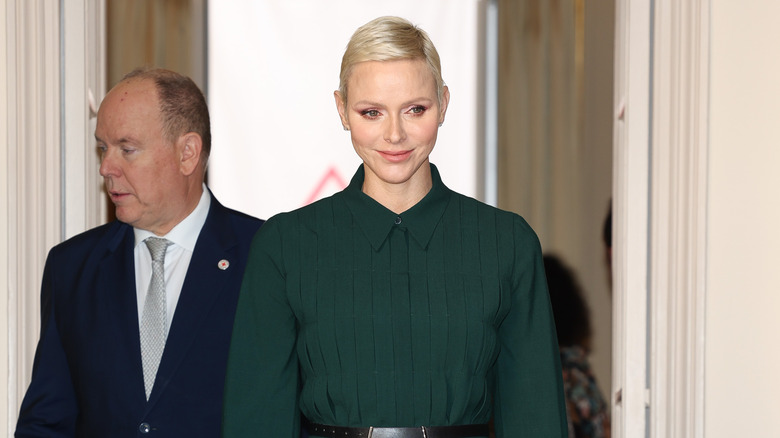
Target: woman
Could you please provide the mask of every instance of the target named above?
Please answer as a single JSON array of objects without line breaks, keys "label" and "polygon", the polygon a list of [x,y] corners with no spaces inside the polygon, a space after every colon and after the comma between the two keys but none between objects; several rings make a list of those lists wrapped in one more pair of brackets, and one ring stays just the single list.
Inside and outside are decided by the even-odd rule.
[{"label": "woman", "polygon": [[334,94],[340,118],[363,162],[345,191],[293,212],[278,215],[267,222],[255,238],[240,297],[228,366],[222,436],[297,437],[302,419],[312,437],[488,437],[487,422],[495,416],[496,437],[565,437],[566,419],[556,338],[538,239],[522,217],[483,204],[447,189],[429,158],[449,102],[449,92],[442,79],[438,54],[425,32],[397,17],[380,17],[359,28],[351,38],[342,61],[339,88]]}]

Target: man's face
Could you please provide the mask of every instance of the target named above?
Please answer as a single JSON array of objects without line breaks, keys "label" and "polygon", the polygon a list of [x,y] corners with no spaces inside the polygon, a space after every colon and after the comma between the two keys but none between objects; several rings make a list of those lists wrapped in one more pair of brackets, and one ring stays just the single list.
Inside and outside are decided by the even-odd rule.
[{"label": "man's face", "polygon": [[102,103],[98,113],[95,135],[101,155],[100,174],[104,179],[106,189],[116,208],[116,218],[134,227],[147,230],[159,235],[164,235],[186,216],[189,212],[184,204],[187,188],[186,178],[181,169],[181,149],[179,144],[174,144],[163,137],[161,116],[155,83],[148,79],[132,79],[121,83],[111,90]]}]

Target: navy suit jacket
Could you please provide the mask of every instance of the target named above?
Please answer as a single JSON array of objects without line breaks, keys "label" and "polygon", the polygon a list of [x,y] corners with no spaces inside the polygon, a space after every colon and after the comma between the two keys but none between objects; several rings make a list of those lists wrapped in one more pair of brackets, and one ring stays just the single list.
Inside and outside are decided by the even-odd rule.
[{"label": "navy suit jacket", "polygon": [[[237,300],[251,240],[263,221],[223,207],[212,195],[210,210],[197,241],[174,315],[154,386],[148,403],[145,394],[141,360],[133,251],[134,235],[132,226],[116,221],[85,232],[54,247],[49,253],[44,271],[41,296],[41,334],[34,361],[32,380],[22,404],[16,432],[16,437],[218,437],[220,432],[225,371]],[[222,259],[230,263],[224,271],[217,266]]]}]

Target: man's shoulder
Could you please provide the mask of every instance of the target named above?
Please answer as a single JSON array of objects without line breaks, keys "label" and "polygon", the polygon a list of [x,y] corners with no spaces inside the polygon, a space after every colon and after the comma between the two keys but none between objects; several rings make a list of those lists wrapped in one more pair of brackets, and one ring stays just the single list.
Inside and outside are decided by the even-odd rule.
[{"label": "man's shoulder", "polygon": [[232,228],[240,232],[254,233],[264,222],[263,220],[243,212],[226,207],[217,201],[216,198],[212,198],[213,205],[209,214],[215,221],[225,220],[229,221]]},{"label": "man's shoulder", "polygon": [[243,224],[247,226],[257,228],[262,225],[265,221],[263,220],[240,211],[224,207],[227,212],[230,216],[233,221]]},{"label": "man's shoulder", "polygon": [[113,221],[106,224],[87,230],[60,243],[51,248],[47,257],[47,268],[74,272],[80,270],[76,267],[92,266],[108,254],[113,253],[128,243],[128,239],[133,239],[132,227],[119,221]]},{"label": "man's shoulder", "polygon": [[104,242],[107,244],[123,237],[125,232],[132,231],[132,227],[116,220],[111,222],[92,228],[74,236],[56,245],[52,250],[63,251],[67,251],[83,247],[91,248]]}]

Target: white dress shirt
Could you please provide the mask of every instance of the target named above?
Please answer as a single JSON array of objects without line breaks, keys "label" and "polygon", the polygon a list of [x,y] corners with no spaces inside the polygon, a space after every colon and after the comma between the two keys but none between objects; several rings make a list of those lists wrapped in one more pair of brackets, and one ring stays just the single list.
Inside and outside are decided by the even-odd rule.
[{"label": "white dress shirt", "polygon": [[[166,309],[167,323],[166,337],[171,325],[175,310],[198,236],[207,218],[211,200],[210,195],[204,183],[202,194],[198,204],[194,210],[168,233],[162,237],[173,243],[167,247],[164,266],[166,298]],[[135,272],[138,312],[138,320],[140,324],[143,309],[152,274],[152,262],[151,255],[144,241],[148,237],[156,235],[146,230],[134,228],[135,245],[134,250]]]}]

